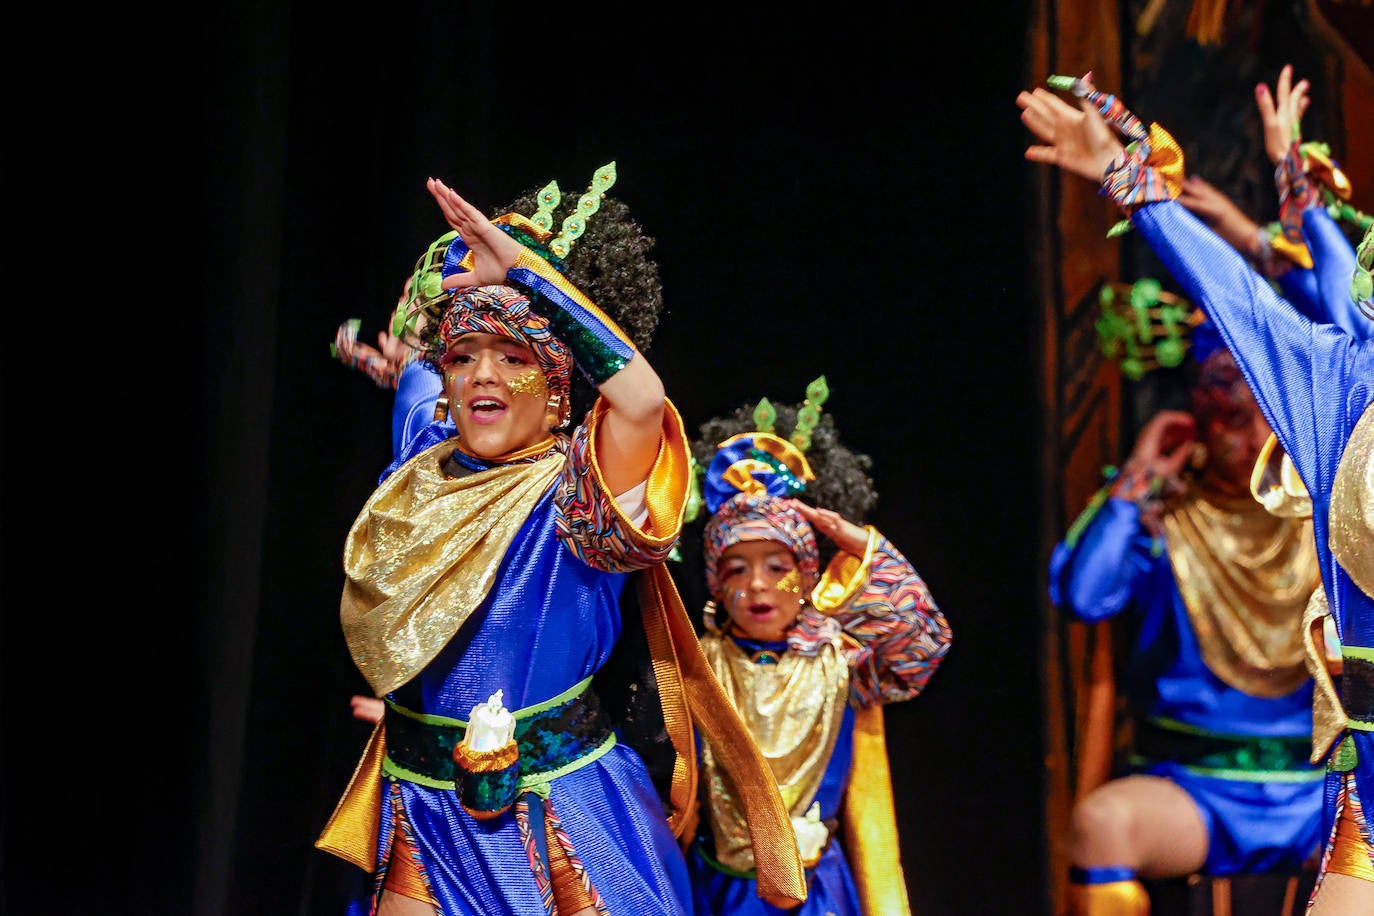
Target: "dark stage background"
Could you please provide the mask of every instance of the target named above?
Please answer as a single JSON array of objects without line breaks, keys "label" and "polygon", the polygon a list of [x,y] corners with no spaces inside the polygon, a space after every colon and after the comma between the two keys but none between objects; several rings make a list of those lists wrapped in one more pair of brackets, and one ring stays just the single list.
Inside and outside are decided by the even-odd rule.
[{"label": "dark stage background", "polygon": [[666,307],[651,357],[689,426],[763,396],[794,403],[822,372],[833,390],[827,406],[849,445],[873,457],[880,500],[871,520],[912,559],[952,623],[954,648],[922,697],[888,709],[888,731],[906,872],[916,914],[1047,913],[1040,700],[1037,334],[1026,241],[1029,172],[1014,96],[1025,84],[1026,12],[1017,4],[970,2],[923,8],[873,5],[782,17],[741,5],[722,13],[564,6],[543,17],[517,4],[380,4],[359,9],[302,0],[209,8],[163,26],[104,12],[79,39],[61,24],[12,36],[46,50],[46,69],[10,69],[26,141],[6,144],[4,176],[12,200],[28,200],[4,265],[21,290],[8,313],[21,345],[4,366],[4,793],[3,911],[7,914],[340,914],[347,867],[311,847],[361,752],[367,728],[349,718],[348,695],[363,688],[337,626],[342,540],[389,456],[389,396],[327,354],[337,323],[356,316],[373,338],[415,257],[445,226],[423,183],[434,174],[486,209],[551,179],[578,195],[598,165],[618,161],[618,196],[657,239]]}]

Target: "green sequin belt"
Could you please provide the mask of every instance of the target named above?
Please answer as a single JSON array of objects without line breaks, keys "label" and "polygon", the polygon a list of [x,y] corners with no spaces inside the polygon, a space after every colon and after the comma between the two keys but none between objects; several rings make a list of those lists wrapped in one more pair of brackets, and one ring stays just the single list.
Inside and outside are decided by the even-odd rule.
[{"label": "green sequin belt", "polygon": [[[611,749],[617,743],[614,731],[600,707],[596,694],[588,688],[590,677],[551,700],[513,712],[519,764],[512,775],[518,780],[519,790],[544,793],[551,780],[589,764]],[[453,789],[458,775],[452,751],[466,731],[466,723],[457,719],[416,713],[388,700],[384,721],[387,753],[381,769],[391,776],[434,788]]]},{"label": "green sequin belt", "polygon": [[1309,762],[1310,740],[1308,736],[1286,737],[1258,737],[1226,735],[1208,731],[1164,718],[1153,718],[1137,722],[1132,763],[1140,768],[1166,762],[1181,765],[1200,775],[1243,780],[1299,782],[1321,780],[1326,770]]}]

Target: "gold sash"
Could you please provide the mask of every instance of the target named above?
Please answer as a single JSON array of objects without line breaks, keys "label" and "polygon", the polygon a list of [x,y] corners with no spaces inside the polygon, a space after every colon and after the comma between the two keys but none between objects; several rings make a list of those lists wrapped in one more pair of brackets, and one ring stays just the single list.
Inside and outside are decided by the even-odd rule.
[{"label": "gold sash", "polygon": [[1277,697],[1293,692],[1306,678],[1301,620],[1304,607],[1320,581],[1311,519],[1275,517],[1249,496],[1227,498],[1191,490],[1170,505],[1163,516],[1166,547],[1205,665],[1225,683],[1254,697]]},{"label": "gold sash", "polygon": [[884,706],[874,705],[857,709],[854,727],[853,761],[841,819],[846,853],[854,877],[862,913],[888,916],[910,916],[911,912],[901,860],[890,768],[885,739]]},{"label": "gold sash", "polygon": [[672,792],[673,814],[670,822],[681,843],[690,843],[696,828],[697,792],[695,741],[686,715],[699,727],[712,750],[717,767],[739,793],[742,815],[747,822],[757,873],[757,896],[774,906],[789,909],[806,900],[806,883],[790,818],[772,772],[709,663],[668,570],[660,564],[646,571],[641,586],[644,624],[650,647],[667,729],[677,753]]}]

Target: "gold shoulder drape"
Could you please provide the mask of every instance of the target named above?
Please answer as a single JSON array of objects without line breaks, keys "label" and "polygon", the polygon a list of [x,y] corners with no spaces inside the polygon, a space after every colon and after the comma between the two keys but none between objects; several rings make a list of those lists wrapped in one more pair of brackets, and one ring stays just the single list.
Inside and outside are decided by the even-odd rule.
[{"label": "gold shoulder drape", "polygon": [[1169,558],[1205,663],[1224,682],[1255,697],[1278,697],[1294,691],[1307,677],[1301,622],[1305,605],[1320,582],[1311,519],[1274,517],[1250,496],[1224,497],[1192,489],[1169,505],[1162,518]]}]

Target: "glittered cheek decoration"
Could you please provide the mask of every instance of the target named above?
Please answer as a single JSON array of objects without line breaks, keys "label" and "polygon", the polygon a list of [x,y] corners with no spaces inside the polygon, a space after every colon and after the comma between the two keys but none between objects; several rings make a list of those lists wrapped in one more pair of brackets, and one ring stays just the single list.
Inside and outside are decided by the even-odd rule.
[{"label": "glittered cheek decoration", "polygon": [[543,401],[548,398],[549,392],[545,377],[540,369],[533,367],[511,378],[507,383],[507,387],[512,393],[527,395]]},{"label": "glittered cheek decoration", "polygon": [[802,583],[800,571],[797,567],[793,567],[778,580],[775,588],[779,591],[794,594],[800,593]]}]

